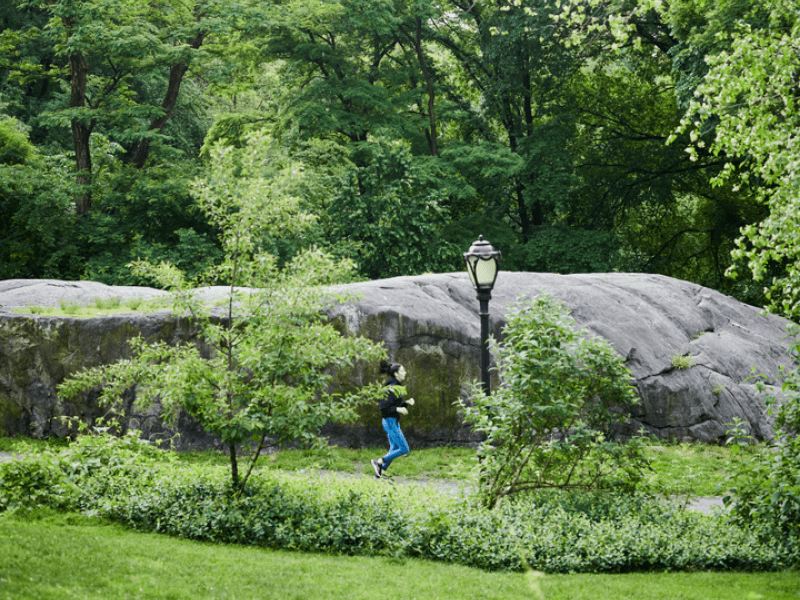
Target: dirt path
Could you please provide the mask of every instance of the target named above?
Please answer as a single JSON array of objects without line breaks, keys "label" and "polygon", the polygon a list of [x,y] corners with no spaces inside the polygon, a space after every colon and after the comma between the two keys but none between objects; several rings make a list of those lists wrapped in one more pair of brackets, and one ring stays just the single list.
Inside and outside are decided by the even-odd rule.
[{"label": "dirt path", "polygon": [[[429,487],[434,487],[444,493],[455,495],[470,494],[474,492],[474,487],[468,484],[439,479],[422,477],[420,478],[390,477],[391,484],[398,485]],[[700,512],[707,515],[724,506],[721,496],[711,496],[707,497],[694,497],[684,504],[686,509]],[[318,474],[322,477],[371,478],[371,476],[359,473],[350,473],[320,470]],[[686,500],[681,497],[676,497],[675,500],[681,502]]]},{"label": "dirt path", "polygon": [[0,451],[0,463],[6,462],[10,462],[10,461],[15,459],[17,455],[13,453],[2,451]]}]

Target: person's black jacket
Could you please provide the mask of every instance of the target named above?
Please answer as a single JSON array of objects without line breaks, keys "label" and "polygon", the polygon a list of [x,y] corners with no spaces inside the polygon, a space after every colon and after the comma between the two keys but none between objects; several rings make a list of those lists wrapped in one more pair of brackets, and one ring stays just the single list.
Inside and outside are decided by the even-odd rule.
[{"label": "person's black jacket", "polygon": [[384,385],[387,389],[385,398],[380,401],[379,406],[382,418],[395,418],[399,419],[401,415],[397,412],[397,408],[402,407],[407,407],[408,405],[403,399],[402,395],[394,391],[393,386],[400,385],[399,381],[392,377]]}]

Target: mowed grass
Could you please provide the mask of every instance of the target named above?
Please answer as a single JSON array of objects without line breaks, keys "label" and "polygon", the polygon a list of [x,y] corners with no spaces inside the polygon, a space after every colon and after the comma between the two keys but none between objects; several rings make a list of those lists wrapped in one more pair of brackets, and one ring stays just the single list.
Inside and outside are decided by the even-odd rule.
[{"label": "mowed grass", "polygon": [[432,600],[443,599],[651,600],[787,600],[800,598],[800,573],[656,573],[613,575],[547,575],[539,573],[496,573],[426,561],[406,559],[345,557],[201,543],[153,534],[137,533],[79,515],[41,511],[23,517],[0,517],[0,600],[57,600],[76,597],[87,600],[142,599],[196,600],[207,599],[354,600],[384,598]]},{"label": "mowed grass", "polygon": [[[730,447],[692,443],[670,444],[660,445],[655,442],[644,449],[650,459],[652,470],[647,475],[647,481],[653,492],[666,495],[716,496],[725,493],[727,480],[735,463],[746,460],[752,450],[745,449],[734,455]],[[415,479],[438,479],[469,484],[476,483],[478,462],[475,450],[467,447],[438,447],[420,449],[412,448],[412,452],[394,462],[389,474],[396,477]],[[287,471],[326,470],[352,474],[371,475],[370,459],[382,456],[386,451],[385,447],[358,449],[330,447],[323,452],[303,449],[286,449],[259,457],[256,469],[275,469]],[[181,452],[176,456],[178,463],[196,466],[229,466],[229,455],[223,451]],[[65,440],[42,441],[23,438],[16,439],[0,437],[0,451],[21,452],[39,452],[51,446],[64,446]],[[249,456],[240,455],[240,469],[247,465]]]},{"label": "mowed grass", "polygon": [[[683,443],[672,445],[652,445],[645,448],[653,470],[647,473],[647,482],[655,493],[666,495],[716,496],[723,495],[733,462],[747,459],[747,451],[734,455],[729,447]],[[431,478],[473,484],[477,481],[477,457],[474,449],[462,447],[440,447],[424,449],[412,449],[411,453],[396,460],[391,467],[390,475],[413,479]],[[318,469],[368,475],[372,474],[369,460],[384,455],[386,448],[353,449],[341,448],[329,448],[325,453],[309,450],[291,449],[260,457],[256,467],[293,471]],[[227,465],[230,457],[220,452],[191,452],[178,455],[179,462],[196,465]]]},{"label": "mowed grass", "polygon": [[[728,478],[735,463],[747,460],[757,446],[734,453],[730,447],[695,443],[668,444],[662,445],[655,442],[644,449],[650,459],[652,470],[647,475],[647,482],[654,492],[665,495],[716,496],[725,493]],[[413,479],[437,479],[472,484],[476,482],[478,461],[475,450],[469,447],[412,448],[411,453],[395,461],[389,475]],[[385,447],[358,449],[330,447],[323,452],[304,449],[288,449],[260,456],[256,469],[275,469],[287,471],[316,470],[338,471],[343,473],[371,475],[370,459],[382,456],[386,451]],[[39,452],[51,447],[61,447],[67,443],[63,438],[45,441],[26,438],[0,438],[0,451],[15,452]],[[196,466],[228,466],[230,460],[226,451],[179,452],[176,457],[179,463]],[[248,464],[249,456],[239,455],[240,469]]]},{"label": "mowed grass", "polygon": [[93,526],[82,522],[80,515],[55,516],[36,522],[0,518],[0,599],[52,599],[77,598],[103,600],[118,599],[281,599],[325,599],[372,600],[376,598],[463,599],[500,599],[528,597],[528,582],[523,574],[489,573],[464,567],[414,560],[395,560],[388,558],[343,557],[228,545],[212,545],[151,534],[134,533],[113,525]]}]

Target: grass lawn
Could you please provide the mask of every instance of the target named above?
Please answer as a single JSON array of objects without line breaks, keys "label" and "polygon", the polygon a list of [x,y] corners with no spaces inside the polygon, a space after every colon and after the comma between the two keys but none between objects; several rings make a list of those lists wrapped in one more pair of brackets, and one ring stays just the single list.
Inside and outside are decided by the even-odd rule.
[{"label": "grass lawn", "polygon": [[[734,456],[729,447],[683,443],[670,445],[652,445],[645,448],[653,470],[648,476],[648,484],[661,495],[721,496],[733,461],[746,460],[748,450]],[[477,460],[475,450],[462,447],[440,447],[425,449],[413,449],[410,454],[397,460],[392,466],[391,475],[412,479],[433,478],[468,484],[475,484]],[[354,474],[372,475],[369,460],[385,454],[386,448],[351,449],[347,448],[329,448],[326,454],[310,450],[291,449],[260,457],[256,467],[292,471],[322,469]],[[180,453],[176,459],[181,463],[189,465],[228,466],[229,456],[221,452],[204,451]],[[41,451],[49,445],[63,445],[65,440],[42,441],[23,438],[16,439],[0,437],[0,451]],[[247,457],[240,457],[240,470],[246,463]]]},{"label": "grass lawn", "polygon": [[[648,474],[648,483],[659,493],[666,495],[722,496],[732,461],[745,460],[747,453],[733,455],[728,447],[684,443],[673,445],[654,445],[646,447],[646,454],[651,460],[652,472]],[[414,450],[408,455],[399,459],[392,465],[391,474],[398,477],[414,478],[433,478],[475,484],[477,460],[475,450],[461,447],[441,447]],[[325,469],[350,473],[373,474],[368,461],[385,453],[386,448],[357,449],[331,448],[326,456],[310,450],[286,450],[258,459],[260,467],[291,471],[315,469]],[[179,454],[178,460],[186,464],[228,465],[228,456],[218,452],[193,452]]]},{"label": "grass lawn", "polygon": [[[213,545],[159,535],[138,533],[82,515],[44,510],[0,516],[0,599],[193,599],[340,599],[353,600],[379,598],[418,599],[510,599],[519,598],[579,600],[613,599],[664,600],[800,600],[800,572],[758,573],[717,572],[547,575],[538,573],[492,573],[455,565],[409,559],[346,557],[227,545]],[[654,469],[649,482],[663,494],[715,495],[724,482],[732,461],[743,459],[726,448],[687,444],[648,447]],[[420,449],[394,463],[396,477],[445,479],[469,484],[474,482],[475,451],[463,448]],[[384,449],[331,449],[326,455],[304,450],[287,450],[262,458],[260,468],[293,471],[323,469],[370,475],[369,461]],[[227,456],[219,452],[197,452],[177,455],[179,465],[227,465]],[[0,451],[37,452],[50,446],[44,441],[0,438]]]},{"label": "grass lawn", "polygon": [[371,600],[376,598],[419,599],[512,599],[519,598],[563,600],[633,599],[642,600],[787,600],[800,598],[800,572],[763,573],[662,573],[611,575],[545,575],[537,573],[495,573],[426,561],[332,556],[247,547],[205,544],[158,535],[133,532],[78,515],[41,511],[24,519],[0,517],[0,600],[18,600],[79,598],[88,600],[139,599],[199,600],[204,599],[311,599]]}]

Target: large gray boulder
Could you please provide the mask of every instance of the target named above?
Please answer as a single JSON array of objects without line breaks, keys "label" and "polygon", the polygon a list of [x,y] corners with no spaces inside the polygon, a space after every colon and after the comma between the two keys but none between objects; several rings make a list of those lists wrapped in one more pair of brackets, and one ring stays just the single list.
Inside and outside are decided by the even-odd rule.
[{"label": "large gray boulder", "polygon": [[[658,437],[718,442],[737,417],[756,438],[770,438],[773,427],[751,377],[752,372],[765,375],[767,384],[775,386],[780,366],[791,366],[786,336],[789,322],[701,286],[663,276],[634,274],[559,275],[534,273],[500,272],[490,305],[492,334],[501,338],[505,315],[511,305],[540,293],[549,294],[567,306],[576,322],[590,332],[607,339],[624,359],[632,373],[642,402],[623,433],[632,434],[643,428]],[[89,302],[98,297],[151,297],[164,293],[148,288],[113,287],[91,282],[31,281],[0,281],[0,434],[64,435],[69,429],[58,416],[73,416],[89,422],[102,413],[91,394],[80,400],[66,401],[55,394],[55,386],[69,374],[85,367],[112,362],[127,355],[127,340],[136,335],[174,343],[194,337],[190,326],[165,310],[149,315],[133,313],[91,318],[45,317],[13,311],[28,305],[57,305],[62,301]],[[359,300],[335,307],[328,312],[339,328],[384,342],[392,358],[408,366],[410,393],[419,401],[403,424],[408,436],[418,443],[469,442],[471,433],[462,424],[453,403],[464,393],[468,383],[479,377],[480,335],[477,299],[465,273],[393,278],[345,286],[360,295]],[[325,432],[340,444],[365,445],[384,442],[374,408],[367,406],[362,413],[360,426],[344,428],[332,425]],[[175,433],[162,425],[156,411],[138,415],[133,411],[129,425],[156,439],[169,437]],[[203,447],[215,443],[186,417],[178,426],[182,447]],[[368,366],[344,385],[357,385],[377,377],[375,366]],[[227,288],[208,288],[198,291],[210,300],[223,296]],[[688,356],[693,366],[678,369],[672,362],[676,356]],[[136,390],[131,390],[124,402],[130,411]]]}]

